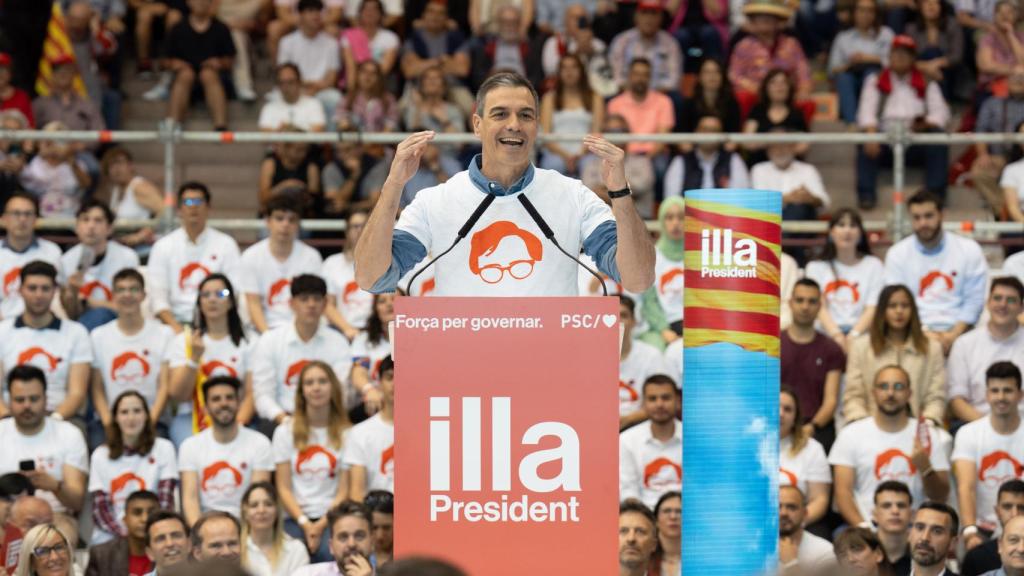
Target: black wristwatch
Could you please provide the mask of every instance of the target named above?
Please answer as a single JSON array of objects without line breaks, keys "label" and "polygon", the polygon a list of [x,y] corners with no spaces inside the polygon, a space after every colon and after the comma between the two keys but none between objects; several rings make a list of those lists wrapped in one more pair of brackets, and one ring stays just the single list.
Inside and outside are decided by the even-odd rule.
[{"label": "black wristwatch", "polygon": [[608,195],[611,199],[615,199],[625,197],[631,195],[631,191],[628,186],[622,189],[613,191],[608,191]]}]

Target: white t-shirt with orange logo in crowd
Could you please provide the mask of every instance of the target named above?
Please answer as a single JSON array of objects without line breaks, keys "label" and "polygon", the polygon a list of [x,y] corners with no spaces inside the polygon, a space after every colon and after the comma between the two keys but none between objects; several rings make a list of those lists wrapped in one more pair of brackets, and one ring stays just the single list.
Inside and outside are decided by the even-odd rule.
[{"label": "white t-shirt with orange logo in crowd", "polygon": [[[123,269],[134,269],[139,267],[140,262],[137,253],[132,249],[113,241],[109,241],[103,258],[85,270],[82,287],[80,293],[80,298],[109,302],[113,302],[113,277]],[[83,250],[82,244],[77,244],[61,256],[61,266],[69,274],[73,274],[79,269]]]},{"label": "white t-shirt with orange logo in crowd", "polygon": [[330,445],[326,428],[310,428],[308,442],[306,448],[300,451],[295,448],[292,421],[288,422],[275,428],[273,439],[273,455],[275,464],[288,463],[291,475],[291,487],[296,500],[305,515],[315,520],[327,514],[337,493],[342,474],[343,466],[342,450],[340,446],[336,449]]},{"label": "white t-shirt with orange logo in crowd", "polygon": [[156,242],[152,249],[147,266],[150,288],[149,292],[153,311],[158,313],[168,309],[179,322],[191,322],[197,304],[198,286],[210,273],[223,273],[233,281],[240,257],[238,245],[232,237],[208,227],[197,237],[196,242],[192,242],[183,228],[178,228]]},{"label": "white t-shirt with orange logo in crowd", "polygon": [[290,306],[291,294],[290,287],[291,279],[302,274],[320,275],[322,266],[322,258],[316,250],[303,242],[295,240],[289,257],[281,262],[270,253],[270,239],[263,239],[242,252],[237,279],[239,292],[259,295],[267,324],[272,329],[294,320]]},{"label": "white t-shirt with orange logo in crowd", "polygon": [[196,472],[201,511],[216,510],[229,512],[238,517],[242,495],[252,482],[253,471],[271,472],[274,468],[270,441],[260,433],[240,426],[234,440],[225,444],[218,443],[213,436],[213,429],[209,428],[185,440],[180,447],[179,458],[179,472]]},{"label": "white t-shirt with orange logo in crowd", "polygon": [[642,387],[647,378],[656,374],[662,374],[672,377],[674,381],[679,378],[670,374],[671,370],[665,362],[662,352],[645,342],[634,340],[631,344],[630,352],[624,359],[620,359],[619,391],[619,399],[620,415],[628,415],[642,408]]},{"label": "white t-shirt with orange logo in crowd", "polygon": [[25,252],[16,252],[9,248],[6,242],[0,242],[0,319],[12,318],[23,312],[24,308],[19,290],[20,286],[20,271],[25,264],[37,260],[43,261],[54,265],[58,272],[58,284],[64,284],[61,262],[61,249],[53,242],[37,237]]},{"label": "white t-shirt with orange logo in crowd", "polygon": [[659,249],[656,253],[655,274],[655,281],[654,285],[659,302],[663,310],[666,320],[669,324],[683,320],[684,315],[684,303],[683,299],[684,283],[684,262],[669,260]]},{"label": "white t-shirt with orange logo in crowd", "polygon": [[[178,470],[173,443],[163,438],[156,438],[149,454],[126,453],[116,460],[110,458],[108,445],[101,445],[92,453],[88,489],[89,493],[100,491],[107,493],[113,505],[114,517],[120,528],[125,528],[123,520],[127,498],[135,491],[144,490],[156,493],[160,480],[178,480]],[[93,529],[92,545],[100,544],[110,540],[117,536],[106,532],[98,526]]]},{"label": "white t-shirt with orange logo in crowd", "polygon": [[[251,352],[255,345],[252,341],[244,340],[237,346],[229,335],[219,339],[213,339],[207,334],[203,334],[203,342],[205,347],[199,368],[206,378],[217,376],[232,376],[244,382],[248,373],[252,371]],[[166,354],[166,359],[171,369],[182,367],[188,363],[189,359],[186,355],[186,335],[184,332],[174,336],[169,345]],[[177,411],[178,415],[192,412],[192,401],[187,401],[179,404]]]},{"label": "white t-shirt with orange logo in crowd", "polygon": [[854,265],[850,266],[836,260],[831,263],[821,260],[816,260],[808,263],[805,270],[805,276],[816,281],[822,289],[823,296],[829,312],[836,324],[845,329],[851,328],[856,324],[866,307],[877,305],[879,295],[884,285],[884,267],[880,259],[872,255],[867,255]]},{"label": "white t-shirt with orange logo in crowd", "polygon": [[[532,180],[521,193],[497,197],[463,241],[435,264],[436,296],[578,296],[577,264],[559,252],[544,236],[516,197],[524,193],[551,228],[557,241],[570,254],[579,254],[585,239],[601,224],[615,219],[607,206],[578,180],[569,178],[553,170],[535,169]],[[448,248],[465,222],[485,197],[470,180],[468,170],[457,174],[443,184],[421,191],[413,202],[402,211],[396,229],[411,234],[429,253],[439,254]]]},{"label": "white t-shirt with orange logo in crowd", "polygon": [[[0,419],[0,438],[3,448],[0,452],[0,475],[19,472],[21,461],[30,460],[34,462],[36,470],[46,472],[59,482],[64,480],[64,465],[68,465],[88,474],[89,455],[82,433],[72,424],[46,417],[43,429],[34,436],[26,436],[18,432],[13,418]],[[56,513],[66,512],[66,508],[51,492],[36,490],[35,495],[47,501]]]},{"label": "white t-shirt with orange logo in crowd", "polygon": [[366,469],[366,491],[379,490],[394,491],[394,425],[384,421],[379,413],[349,429],[345,442],[344,463],[346,468],[361,466]]},{"label": "white t-shirt with orange logo in crowd", "polygon": [[682,487],[682,447],[683,437],[682,422],[675,419],[675,429],[673,437],[665,442],[655,439],[652,434],[650,422],[643,422],[622,432],[619,439],[620,499],[637,498],[653,509],[661,495],[670,491],[680,491]]},{"label": "white t-shirt with orange logo in crowd", "polygon": [[371,380],[375,382],[379,382],[379,368],[384,358],[392,354],[393,348],[385,333],[378,343],[372,344],[369,340],[368,333],[364,331],[359,333],[353,341],[351,348],[352,358],[354,363],[362,363],[368,370]]},{"label": "white t-shirt with orange logo in crowd", "polygon": [[998,527],[998,518],[995,512],[999,487],[1006,481],[1019,478],[1024,474],[1024,426],[1019,426],[1015,432],[1005,435],[996,432],[992,427],[990,417],[984,417],[961,427],[956,435],[951,459],[954,463],[959,460],[971,461],[976,467],[975,511],[978,524],[987,529],[994,529]]},{"label": "white t-shirt with orange logo in crowd", "polygon": [[[868,417],[849,424],[841,430],[829,453],[829,463],[834,466],[845,466],[855,470],[854,496],[862,518],[869,519],[874,506],[874,492],[877,485],[883,481],[894,480],[902,482],[910,488],[913,502],[918,503],[926,500],[921,476],[911,460],[917,424],[917,420],[909,420],[907,425],[901,432],[889,433],[881,430],[873,418]],[[930,462],[933,469],[939,472],[950,470],[948,447],[950,434],[928,423],[931,440]]]},{"label": "white t-shirt with orange logo in crowd", "polygon": [[372,312],[373,302],[373,294],[364,290],[360,289],[355,279],[354,263],[343,252],[330,256],[325,260],[320,273],[327,283],[328,295],[337,299],[337,307],[345,319],[355,328],[362,329]]},{"label": "white t-shirt with orange logo in crowd", "polygon": [[[1,378],[6,379],[6,373],[16,365],[29,364],[40,368],[47,378],[46,397],[46,409],[53,412],[66,398],[70,367],[77,364],[92,365],[93,353],[88,333],[82,325],[73,321],[54,318],[50,325],[38,330],[25,326],[20,316],[0,321],[0,358],[3,370]],[[2,392],[7,399],[6,381]]]},{"label": "white t-shirt with orange logo in crowd", "polygon": [[105,324],[95,329],[90,335],[94,351],[93,368],[98,369],[101,374],[108,403],[112,406],[117,396],[128,390],[133,390],[143,394],[151,410],[154,406],[157,396],[161,366],[166,360],[167,347],[175,335],[168,326],[154,320],[147,319],[142,329],[136,334],[129,336],[122,332],[116,321]]},{"label": "white t-shirt with orange logo in crowd", "polygon": [[300,371],[309,361],[320,360],[329,364],[343,385],[343,397],[350,397],[349,374],[351,367],[351,357],[349,343],[341,333],[322,325],[308,342],[302,342],[292,322],[264,333],[256,344],[253,361],[253,384],[257,412],[261,417],[272,420],[283,412],[290,413],[294,412],[295,397]]},{"label": "white t-shirt with orange logo in crowd", "polygon": [[808,482],[832,484],[831,470],[829,466],[823,446],[816,440],[812,438],[808,438],[806,443],[796,455],[791,455],[792,438],[788,437],[780,440],[779,451],[780,467],[779,486],[796,486],[806,497],[808,493]]}]

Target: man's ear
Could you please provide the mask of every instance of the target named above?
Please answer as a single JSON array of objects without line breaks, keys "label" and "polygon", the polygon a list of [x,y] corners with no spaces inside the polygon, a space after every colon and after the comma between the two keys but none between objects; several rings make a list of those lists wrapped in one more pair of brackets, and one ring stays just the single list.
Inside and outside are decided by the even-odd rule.
[{"label": "man's ear", "polygon": [[474,113],[472,117],[473,130],[475,135],[479,137],[481,134],[480,130],[481,130],[480,126],[482,122],[482,117],[478,114]]}]

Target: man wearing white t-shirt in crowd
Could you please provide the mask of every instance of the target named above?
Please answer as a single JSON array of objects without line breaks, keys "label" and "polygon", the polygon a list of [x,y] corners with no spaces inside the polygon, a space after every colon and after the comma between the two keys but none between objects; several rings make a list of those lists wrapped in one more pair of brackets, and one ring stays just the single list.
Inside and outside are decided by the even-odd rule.
[{"label": "man wearing white t-shirt in crowd", "polygon": [[182,490],[182,508],[189,523],[194,524],[203,512],[216,509],[239,516],[241,499],[248,486],[257,481],[269,481],[273,466],[270,441],[260,433],[241,426],[236,421],[240,400],[241,383],[236,377],[216,376],[203,383],[203,393],[213,426],[184,441],[179,452],[179,467]]},{"label": "man wearing white t-shirt in crowd", "polygon": [[[1018,366],[1024,366],[1024,332],[1021,328],[1019,317],[1024,310],[1024,286],[1018,278],[1011,276],[1005,276],[992,279],[987,305],[990,320],[984,327],[978,327],[957,339],[950,352],[947,362],[947,396],[950,400],[950,409],[956,418],[964,422],[972,422],[981,418],[990,410],[986,395],[986,372],[992,364],[1001,361],[1010,361]],[[971,525],[965,515],[964,524]]]},{"label": "man wearing white t-shirt in crowd", "polygon": [[262,418],[279,426],[295,409],[295,396],[300,372],[308,361],[319,360],[328,363],[343,382],[342,392],[347,407],[352,406],[348,401],[354,397],[349,388],[347,378],[351,360],[349,343],[341,334],[321,322],[326,303],[326,283],[318,276],[303,274],[291,279],[291,307],[294,314],[294,321],[271,330],[261,336],[255,346],[253,360],[253,384],[257,414]]},{"label": "man wearing white t-shirt in crowd", "polygon": [[914,500],[946,501],[950,488],[949,465],[944,432],[926,423],[930,439],[927,446],[922,446],[917,433],[919,422],[911,419],[909,413],[910,377],[900,366],[890,365],[879,370],[874,379],[873,392],[877,407],[873,417],[859,420],[844,427],[839,434],[830,452],[829,461],[834,467],[834,500],[840,514],[848,525],[859,525],[869,519],[875,487],[884,480],[898,480],[908,485]]},{"label": "man wearing white t-shirt in crowd", "polygon": [[71,424],[46,415],[47,381],[43,371],[33,366],[24,365],[14,367],[6,374],[7,380],[6,390],[10,399],[11,417],[0,421],[0,474],[19,472],[29,479],[36,491],[36,495],[46,500],[57,513],[77,514],[83,506],[87,482],[89,456],[82,433]]},{"label": "man wearing white t-shirt in crowd", "polygon": [[[28,364],[40,368],[46,377],[46,411],[56,418],[68,420],[74,418],[85,404],[93,355],[87,330],[76,322],[57,318],[51,311],[52,301],[57,292],[57,269],[47,262],[34,261],[26,264],[20,271],[20,293],[25,309],[20,315],[3,320],[0,324],[0,373],[19,365]],[[0,401],[0,418],[8,414],[7,406]]]},{"label": "man wearing white t-shirt in crowd", "polygon": [[276,85],[281,98],[268,100],[261,109],[257,125],[261,131],[279,131],[288,127],[296,128],[304,132],[322,132],[327,124],[323,106],[318,100],[303,93],[302,75],[297,65],[290,61],[277,66],[275,70]]},{"label": "man wearing white t-shirt in crowd", "polygon": [[807,511],[805,495],[795,486],[779,486],[779,574],[797,574],[811,576],[823,576],[837,563],[832,545],[829,541],[806,531],[804,527]]},{"label": "man wearing white t-shirt in crowd", "polygon": [[658,374],[646,379],[642,386],[643,406],[649,420],[622,432],[619,441],[619,477],[620,501],[629,498],[638,498],[652,509],[663,492],[681,490],[682,480],[682,422],[675,418],[679,408],[677,390],[674,381],[666,375]]},{"label": "man wearing white t-shirt in crowd", "polygon": [[[819,210],[827,210],[831,202],[818,169],[813,165],[797,159],[794,143],[771,143],[767,148],[768,160],[754,165],[751,170],[751,187],[755,189],[770,190],[778,190],[782,192],[783,207],[782,216],[784,220],[815,220]],[[783,127],[772,132],[787,132]]]},{"label": "man wearing white t-shirt in crowd", "polygon": [[[1000,568],[1001,564],[998,547],[999,538],[993,537],[972,548],[964,555],[961,567],[961,576],[976,576]],[[1012,519],[1018,516],[1024,516],[1024,481],[1015,478],[1005,482],[999,487],[995,512],[999,520],[1000,532],[1005,532],[1006,525]]]},{"label": "man wearing white t-shirt in crowd", "polygon": [[182,184],[178,189],[177,209],[181,226],[154,244],[147,265],[152,306],[155,315],[177,333],[181,333],[183,324],[193,322],[199,283],[209,274],[220,272],[232,277],[239,260],[239,247],[232,237],[207,226],[211,200],[209,189],[204,184],[192,181]]},{"label": "man wearing white t-shirt in crowd", "polygon": [[108,428],[113,417],[110,403],[124,391],[135,390],[146,399],[154,425],[158,422],[167,404],[169,389],[169,371],[167,363],[167,346],[175,335],[170,328],[156,320],[146,318],[142,313],[141,304],[146,295],[143,275],[133,268],[127,268],[115,273],[112,282],[112,291],[117,319],[94,330],[90,336],[94,352],[91,383],[91,397],[99,422],[90,423],[90,443],[95,446],[101,443],[104,431]]},{"label": "man wearing white t-shirt in crowd", "polygon": [[301,91],[307,96],[316,98],[321,105],[330,129],[334,129],[333,120],[335,109],[343,97],[336,87],[341,69],[340,48],[337,39],[324,31],[323,13],[324,3],[320,0],[299,0],[297,7],[297,29],[282,38],[280,42],[276,64],[294,63],[299,70],[302,79]]},{"label": "man wearing white t-shirt in crowd", "polygon": [[321,274],[328,286],[328,298],[325,316],[331,324],[339,330],[351,341],[364,327],[372,311],[373,295],[359,287],[355,279],[355,265],[354,250],[369,214],[364,211],[354,211],[346,218],[345,243],[343,251],[328,257],[324,262]]},{"label": "man wearing white t-shirt in crowd", "polygon": [[318,251],[298,239],[300,220],[299,208],[295,198],[287,195],[278,195],[271,198],[265,205],[266,223],[269,236],[246,249],[242,255],[237,275],[239,288],[246,296],[246,302],[252,324],[259,333],[290,323],[293,319],[290,303],[291,296],[290,287],[292,279],[301,274],[319,274],[323,262]]},{"label": "man wearing white t-shirt in crowd", "polygon": [[625,175],[625,152],[598,136],[585,136],[584,149],[601,159],[601,170],[611,203],[611,209],[580,182],[554,171],[534,168],[531,160],[538,131],[539,101],[535,88],[520,74],[499,71],[484,82],[477,93],[477,113],[473,117],[474,131],[481,141],[484,151],[472,160],[468,171],[460,172],[441,185],[420,191],[395,222],[403,188],[417,171],[422,155],[436,134],[430,131],[416,133],[400,143],[379,199],[356,248],[358,285],[372,292],[394,292],[398,280],[429,254],[440,254],[450,247],[463,223],[488,196],[495,199],[471,230],[470,237],[435,264],[436,296],[549,296],[578,294],[578,264],[560,254],[529,215],[519,199],[528,198],[568,254],[585,253],[595,261],[599,270],[619,282],[625,291],[642,294],[654,280],[654,251],[648,231],[634,204]]},{"label": "man wearing white t-shirt in crowd", "polygon": [[327,523],[330,536],[330,550],[333,560],[304,566],[294,572],[292,576],[372,576],[375,572],[374,544],[372,515],[370,510],[363,504],[353,501],[346,501],[330,511],[327,517]]},{"label": "man wearing white t-shirt in crowd", "polygon": [[20,271],[23,266],[32,261],[38,260],[50,263],[60,270],[61,250],[55,243],[35,236],[35,227],[39,212],[38,201],[34,195],[26,192],[15,192],[8,198],[0,221],[6,233],[0,247],[0,319],[11,318],[21,313],[24,308],[19,291]]},{"label": "man wearing white t-shirt in crowd", "polygon": [[116,318],[112,288],[114,275],[122,269],[139,267],[139,257],[135,251],[110,239],[113,228],[114,214],[106,204],[94,199],[84,201],[77,212],[75,230],[79,243],[67,251],[61,258],[61,267],[68,275],[66,285],[62,287],[61,302],[68,316],[75,319],[90,331]]},{"label": "man wearing white t-shirt in crowd", "polygon": [[923,327],[928,335],[938,340],[947,354],[955,340],[977,322],[984,304],[984,287],[987,281],[988,265],[980,246],[974,239],[942,231],[943,215],[940,198],[922,189],[906,200],[914,234],[894,244],[886,254],[885,267],[887,285],[903,284],[914,294]]},{"label": "man wearing white t-shirt in crowd", "polygon": [[362,502],[370,490],[384,490],[394,493],[394,363],[389,355],[381,362],[380,373],[381,409],[375,415],[353,427],[349,432],[345,443],[344,464],[349,470],[349,498],[358,502]]},{"label": "man wearing white t-shirt in crowd", "polygon": [[1018,477],[1024,457],[1024,433],[1018,408],[1022,395],[1022,378],[1020,369],[1011,362],[1002,361],[992,364],[986,372],[986,395],[990,410],[988,415],[963,426],[956,435],[953,454],[951,458],[957,486],[959,507],[964,523],[964,546],[970,549],[984,542],[983,532],[990,535],[997,527],[996,504],[998,487],[1007,480]]},{"label": "man wearing white t-shirt in crowd", "polygon": [[[648,343],[632,338],[636,323],[634,300],[628,296],[620,294],[620,324],[623,330],[620,354],[620,366],[618,391],[619,397],[620,431],[645,420],[648,416],[643,406],[642,394],[640,389],[650,376],[657,374],[670,374],[670,370],[664,361],[664,356],[658,349]],[[674,381],[677,376],[672,376]]]},{"label": "man wearing white t-shirt in crowd", "polygon": [[873,500],[874,506],[871,514],[874,524],[867,520],[861,525],[877,530],[877,535],[888,561],[893,565],[895,573],[902,576],[909,575],[911,566],[911,551],[909,545],[909,530],[911,522],[913,500],[909,489],[905,483],[895,480],[887,480],[877,485],[874,493]]},{"label": "man wearing white t-shirt in crowd", "polygon": [[915,576],[956,576],[954,572],[947,569],[946,562],[950,554],[956,551],[959,520],[956,511],[946,503],[926,501],[922,503],[915,512],[911,527],[909,541],[912,561],[911,574]]}]

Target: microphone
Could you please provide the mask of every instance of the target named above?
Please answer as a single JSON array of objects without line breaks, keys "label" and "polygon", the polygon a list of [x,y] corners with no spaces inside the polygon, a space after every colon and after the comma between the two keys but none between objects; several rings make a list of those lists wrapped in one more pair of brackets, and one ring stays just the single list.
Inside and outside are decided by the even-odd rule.
[{"label": "microphone", "polygon": [[561,247],[555,238],[554,233],[529,199],[523,194],[519,194],[517,198],[526,210],[547,239],[560,251],[599,280],[604,296],[608,296],[608,291],[604,279],[600,274],[585,264],[576,257],[569,253]]},{"label": "microphone", "polygon": [[465,238],[484,213],[495,200],[497,196],[490,194],[485,194],[485,198],[480,203],[461,228],[457,231],[457,236],[453,242],[447,249],[437,256],[432,259],[412,276],[406,286],[406,293],[411,295],[411,287],[416,278],[442,257],[449,253],[461,240]]}]

